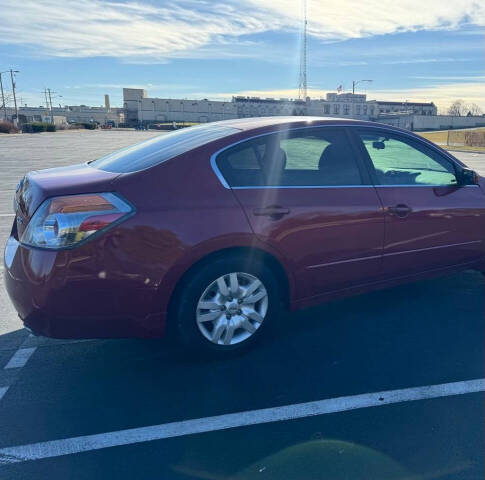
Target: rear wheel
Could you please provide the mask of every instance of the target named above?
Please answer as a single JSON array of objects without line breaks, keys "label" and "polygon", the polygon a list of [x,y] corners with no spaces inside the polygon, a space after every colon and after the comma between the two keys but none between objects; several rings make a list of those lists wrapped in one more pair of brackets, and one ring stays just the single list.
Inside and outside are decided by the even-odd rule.
[{"label": "rear wheel", "polygon": [[181,288],[176,311],[176,324],[178,334],[184,344],[194,349],[223,353],[227,353],[247,347],[261,336],[271,322],[275,320],[280,310],[280,299],[278,283],[272,271],[263,263],[253,263],[241,255],[232,255],[227,257],[222,257],[204,265],[196,271]]}]

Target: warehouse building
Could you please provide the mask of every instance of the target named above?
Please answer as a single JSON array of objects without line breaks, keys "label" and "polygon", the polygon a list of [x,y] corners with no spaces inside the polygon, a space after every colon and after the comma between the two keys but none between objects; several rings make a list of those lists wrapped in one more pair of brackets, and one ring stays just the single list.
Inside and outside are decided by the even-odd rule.
[{"label": "warehouse building", "polygon": [[432,102],[428,103],[415,102],[411,102],[381,101],[377,101],[378,112],[380,115],[399,114],[408,115],[412,114],[419,115],[429,115],[433,116],[437,115],[437,109],[436,105]]},{"label": "warehouse building", "polygon": [[440,115],[431,115],[427,114],[423,115],[413,114],[396,114],[392,115],[380,115],[376,121],[413,131],[446,130],[481,127],[485,127],[485,116],[462,116]]},{"label": "warehouse building", "polygon": [[[25,105],[18,108],[19,123],[40,122],[50,122],[51,114],[58,125],[65,123],[60,120],[64,118],[66,123],[97,123],[101,125],[110,124],[116,126],[125,121],[125,112],[123,108],[111,108],[109,104],[109,98],[106,94],[105,99],[105,106],[94,107],[85,105],[71,106],[53,106],[52,112],[46,106],[33,107]],[[7,119],[12,120],[15,118],[15,110],[10,107],[6,109]],[[3,110],[0,114],[3,117]]]},{"label": "warehouse building", "polygon": [[124,88],[123,93],[125,116],[127,124],[141,124],[161,122],[194,122],[201,123],[234,118],[266,116],[308,115],[344,117],[363,119],[372,119],[378,115],[378,106],[375,100],[368,101],[366,95],[346,93],[340,94],[328,93],[325,99],[312,99],[308,97],[304,100],[281,99],[237,96],[233,97],[231,101],[174,99],[148,97],[145,89]]},{"label": "warehouse building", "polygon": [[375,121],[397,126],[410,130],[431,130],[476,127],[485,125],[485,116],[466,117],[437,115],[437,106],[432,102],[401,102],[368,100],[366,94],[339,93],[327,93],[325,98],[300,100],[267,98],[240,96],[234,96],[231,101],[174,99],[149,97],[144,89],[124,88],[123,93],[126,122],[130,125],[170,122],[203,123],[234,118],[302,115],[347,118]]},{"label": "warehouse building", "polygon": [[234,118],[237,118],[237,111],[235,103],[231,102],[215,101],[205,99],[199,100],[176,99],[160,98],[149,98],[146,91],[142,89],[123,88],[124,111],[126,123],[130,125],[168,122],[177,121],[175,122],[203,123]]}]

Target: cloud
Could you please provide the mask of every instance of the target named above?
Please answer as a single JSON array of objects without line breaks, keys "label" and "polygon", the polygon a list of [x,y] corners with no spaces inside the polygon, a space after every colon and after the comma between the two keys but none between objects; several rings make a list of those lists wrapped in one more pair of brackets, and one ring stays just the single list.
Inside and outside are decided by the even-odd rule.
[{"label": "cloud", "polygon": [[9,0],[0,0],[0,10],[2,14],[2,21],[0,25],[0,42],[10,44],[25,44],[38,46],[37,54],[64,57],[82,57],[105,56],[129,58],[134,57],[163,58],[177,53],[195,49],[219,40],[223,44],[221,36],[236,36],[264,31],[266,22],[264,18],[256,14],[249,17],[236,8],[236,4],[220,5],[201,3],[197,11],[194,7],[194,2],[183,0],[179,2],[165,2],[165,6],[157,6],[132,2],[121,2],[94,0],[44,0],[40,3],[36,0],[26,0],[22,2],[22,8],[12,8],[8,6]]},{"label": "cloud", "polygon": [[379,62],[386,65],[413,64],[418,64],[441,63],[446,63],[465,62],[474,61],[474,58],[459,58],[445,57],[443,58],[414,58],[399,60],[388,60]]},{"label": "cloud", "polygon": [[432,80],[449,81],[475,82],[481,82],[485,81],[485,75],[467,75],[445,76],[436,76],[418,75],[416,76],[410,76],[407,78],[416,79]]},{"label": "cloud", "polygon": [[[359,0],[314,0],[308,2],[309,32],[313,35],[324,39],[341,38],[358,38],[372,35],[411,31],[441,29],[455,29],[464,24],[485,25],[485,6],[483,2],[472,0],[426,0],[425,4],[422,0],[367,0],[363,2]],[[276,16],[283,16],[287,18],[289,24],[298,25],[299,20],[298,9],[299,2],[292,0],[265,0],[264,4],[265,8]],[[249,0],[255,7],[261,4],[260,0]]]},{"label": "cloud", "polygon": [[485,34],[485,29],[477,29],[475,30],[462,30],[454,32],[455,35],[462,36],[482,36],[482,38]]},{"label": "cloud", "polygon": [[87,84],[66,85],[62,88],[70,90],[80,90],[93,89],[97,90],[102,88],[109,89],[117,89],[121,90],[125,88],[143,89],[152,91],[157,90],[171,89],[174,90],[184,90],[191,89],[195,88],[194,85],[176,83],[155,84],[149,83],[140,84],[122,83],[91,83]]},{"label": "cloud", "polygon": [[[156,4],[132,1],[72,0],[22,0],[22,8],[13,8],[10,0],[0,0],[1,21],[0,26],[0,43],[32,46],[37,56],[78,57],[111,56],[135,63],[161,62],[170,57],[182,57],[202,55],[249,56],[259,50],[258,45],[243,37],[271,31],[298,31],[301,24],[300,2],[296,0],[240,0],[210,1],[179,0],[175,2],[161,1]],[[485,3],[474,0],[427,0],[425,9],[422,0],[328,0],[324,1],[312,0],[309,4],[309,34],[322,40],[339,40],[410,31],[440,29],[452,30],[468,24],[485,26]]]}]

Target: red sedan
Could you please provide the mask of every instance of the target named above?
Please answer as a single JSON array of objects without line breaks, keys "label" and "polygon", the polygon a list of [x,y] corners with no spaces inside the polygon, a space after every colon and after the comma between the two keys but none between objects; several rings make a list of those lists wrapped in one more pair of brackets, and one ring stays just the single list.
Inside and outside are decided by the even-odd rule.
[{"label": "red sedan", "polygon": [[278,117],[231,120],[183,129],[127,148],[86,164],[29,173],[19,184],[15,198],[16,218],[5,251],[6,288],[25,326],[37,334],[61,338],[162,336],[169,327],[189,346],[225,352],[247,346],[278,321],[280,308],[296,309],[339,297],[461,269],[485,269],[485,181],[447,152],[412,133],[376,123],[313,117]]}]

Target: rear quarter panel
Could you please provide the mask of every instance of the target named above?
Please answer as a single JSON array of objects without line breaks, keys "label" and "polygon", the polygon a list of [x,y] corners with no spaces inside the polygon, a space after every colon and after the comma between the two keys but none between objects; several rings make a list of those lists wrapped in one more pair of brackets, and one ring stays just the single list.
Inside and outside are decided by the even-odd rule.
[{"label": "rear quarter panel", "polygon": [[122,248],[130,262],[136,262],[138,271],[142,267],[146,272],[145,281],[158,290],[154,308],[166,311],[172,294],[182,275],[195,263],[211,253],[234,247],[251,247],[263,250],[274,256],[288,273],[289,267],[284,259],[270,247],[256,238],[242,209],[232,192],[221,184],[210,165],[210,155],[220,147],[221,142],[214,143],[175,158],[148,170],[120,176],[115,183],[115,189],[135,205],[138,213],[122,224],[124,232]]}]

